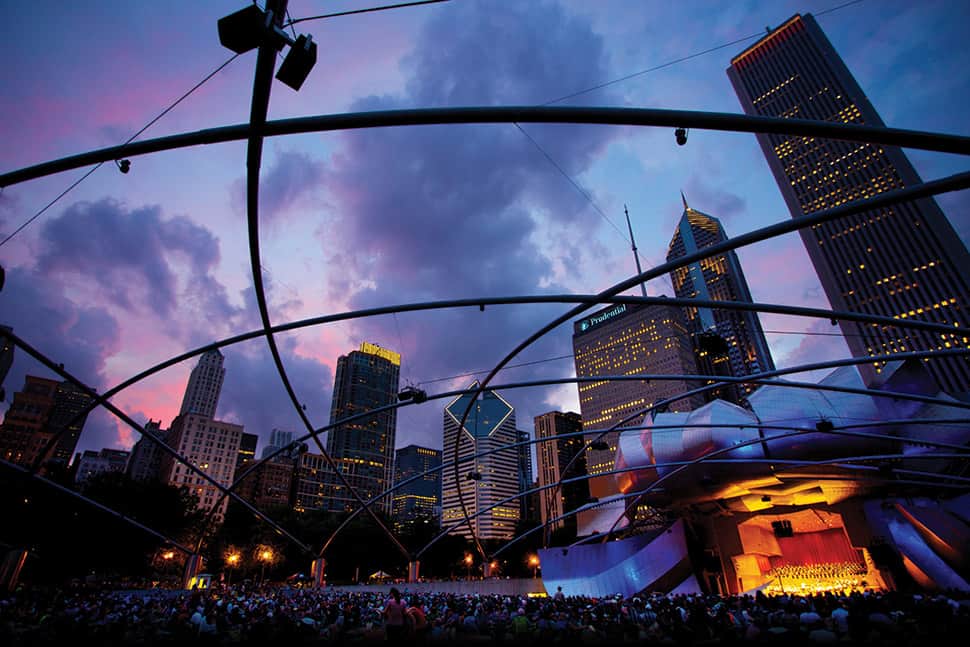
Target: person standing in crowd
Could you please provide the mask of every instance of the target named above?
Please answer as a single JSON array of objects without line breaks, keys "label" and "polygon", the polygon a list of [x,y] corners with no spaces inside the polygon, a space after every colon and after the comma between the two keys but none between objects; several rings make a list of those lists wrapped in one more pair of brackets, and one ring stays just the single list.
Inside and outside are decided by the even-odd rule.
[{"label": "person standing in crowd", "polygon": [[385,632],[388,641],[395,642],[402,642],[406,636],[407,623],[407,604],[403,601],[400,593],[397,588],[392,587],[390,591],[390,598],[387,602],[383,610],[383,614],[385,625]]},{"label": "person standing in crowd", "polygon": [[427,620],[426,615],[417,599],[413,599],[411,606],[406,609],[407,624],[412,641],[419,644],[425,643],[430,632],[431,627]]}]

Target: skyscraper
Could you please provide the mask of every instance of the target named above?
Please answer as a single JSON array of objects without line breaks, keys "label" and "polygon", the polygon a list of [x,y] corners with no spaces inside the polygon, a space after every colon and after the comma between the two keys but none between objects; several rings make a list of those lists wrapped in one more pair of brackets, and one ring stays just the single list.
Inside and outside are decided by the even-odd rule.
[{"label": "skyscraper", "polygon": [[441,472],[425,473],[441,465],[441,450],[412,445],[397,449],[395,457],[395,485],[420,474],[425,475],[397,489],[392,495],[394,527],[398,532],[411,524],[433,519],[437,524],[441,503]]},{"label": "skyscraper", "polygon": [[[532,488],[534,484],[534,480],[531,453],[532,444],[522,444],[517,447],[518,455],[518,486],[520,492],[526,492]],[[530,505],[531,495],[523,495],[520,499],[520,519],[525,520],[531,520],[530,515]],[[530,432],[522,430],[517,430],[517,443],[528,443],[531,439]]]},{"label": "skyscraper", "polygon": [[[692,336],[699,374],[738,377],[775,369],[757,312],[738,311],[704,308],[685,308],[687,327]],[[752,302],[751,296],[736,253],[730,251],[679,268],[670,274],[676,296],[680,298],[698,298],[706,300]],[[728,239],[719,220],[690,207],[682,193],[684,212],[668,248],[667,261],[673,261]],[[707,400],[719,398],[742,404],[755,385],[732,385],[708,393]]]},{"label": "skyscraper", "polygon": [[[238,458],[240,444],[243,434],[243,426],[217,420],[198,414],[179,414],[172,423],[168,436],[170,444],[189,462],[207,474],[223,487],[231,484]],[[163,481],[177,487],[185,487],[199,498],[199,508],[205,510],[216,508],[214,515],[221,520],[224,516],[229,499],[222,499],[220,504],[221,492],[213,485],[188,469],[186,465],[177,462],[167,454],[161,457],[160,473]]]},{"label": "skyscraper", "polygon": [[[691,339],[682,309],[665,305],[633,306],[622,304],[604,308],[574,323],[573,345],[577,377],[618,376],[637,374],[693,374],[697,372]],[[579,383],[580,406],[584,431],[592,432],[587,439],[633,415],[623,427],[638,426],[644,417],[635,413],[656,403],[678,395],[699,385],[684,380],[622,381],[613,379]],[[602,438],[608,448],[588,450],[587,467],[589,475],[605,474],[613,469],[619,432],[611,432]],[[598,499],[619,493],[613,476],[590,479],[590,494]],[[673,411],[688,411],[704,404],[703,396],[694,395],[671,403],[666,409]]]},{"label": "skyscraper", "polygon": [[10,407],[0,428],[0,458],[24,465],[31,465],[38,460],[49,442],[56,436],[57,440],[44,459],[44,463],[56,463],[66,468],[74,452],[87,415],[76,418],[92,402],[92,397],[73,384],[27,375],[23,389],[15,393]]},{"label": "skyscraper", "polygon": [[[392,482],[396,425],[396,410],[392,409],[336,426],[327,433],[327,450],[346,479],[365,501],[387,490]],[[376,345],[364,342],[360,349],[338,359],[335,377],[330,419],[331,424],[350,416],[380,408],[396,402],[399,388],[400,354]],[[332,510],[349,510],[357,507],[357,501],[334,474],[328,481],[327,507]],[[386,514],[390,514],[390,497],[384,497],[377,506]]]},{"label": "skyscraper", "polygon": [[293,477],[293,507],[298,513],[325,508],[326,503],[326,496],[328,477],[333,478],[326,461],[322,454],[303,452],[295,460],[295,469]]},{"label": "skyscraper", "polygon": [[294,434],[290,431],[286,431],[274,428],[271,432],[268,443],[264,448],[261,454],[261,458],[265,458],[283,447],[289,446],[292,443]]},{"label": "skyscraper", "polygon": [[[583,437],[578,432],[582,432],[582,419],[578,413],[553,411],[534,417],[536,439],[544,442],[537,443],[538,488],[558,483],[563,476],[562,470],[576,457],[564,479],[578,478],[587,475],[586,456],[580,452],[584,445]],[[540,491],[540,519],[544,524],[578,508],[589,500],[589,483],[583,479],[563,484],[561,488],[548,488]],[[576,522],[575,516],[551,524],[553,529],[567,527],[575,534]]]},{"label": "skyscraper", "polygon": [[[891,317],[970,326],[970,285],[967,273],[970,255],[932,197],[887,207],[799,231],[832,308]],[[733,59],[727,73],[747,114],[885,126],[881,118],[811,15],[795,15]],[[898,147],[807,137],[759,134],[758,140],[793,218],[922,182],[904,153]],[[970,337],[866,325],[840,319],[839,323],[854,357],[970,345]],[[964,357],[931,360],[925,365],[945,392],[970,391],[970,362]],[[868,383],[882,367],[864,367],[863,375]]]},{"label": "skyscraper", "polygon": [[206,352],[201,356],[197,365],[191,372],[180,410],[180,414],[192,413],[211,418],[215,417],[218,402],[226,370],[223,366],[224,357],[219,350],[215,349]]},{"label": "skyscraper", "polygon": [[[158,444],[146,436],[142,436],[133,446],[126,467],[126,472],[133,480],[144,481],[155,481],[160,480],[160,474],[161,460],[163,453]],[[168,442],[168,430],[161,429],[161,421],[148,420],[144,426],[145,431],[166,443]]]},{"label": "skyscraper", "polygon": [[[514,408],[497,392],[485,390],[477,401],[472,400],[472,394],[459,395],[445,407],[443,417],[443,461],[448,462],[454,460],[454,449],[457,442],[459,460],[487,451],[494,451],[475,460],[461,463],[458,470],[463,494],[460,501],[453,467],[445,467],[442,476],[442,526],[448,526],[463,520],[461,500],[470,516],[494,506],[471,520],[478,539],[509,539],[513,537],[520,517],[520,502],[514,498],[519,491],[519,453],[514,445],[518,439]],[[471,538],[467,524],[462,523],[450,533]],[[464,426],[460,428],[459,423],[470,402],[472,407]],[[479,385],[476,381],[468,389],[474,389]]]},{"label": "skyscraper", "polygon": [[258,436],[255,434],[243,433],[241,437],[235,470],[237,470],[251,464],[255,459],[256,449],[258,442]]}]

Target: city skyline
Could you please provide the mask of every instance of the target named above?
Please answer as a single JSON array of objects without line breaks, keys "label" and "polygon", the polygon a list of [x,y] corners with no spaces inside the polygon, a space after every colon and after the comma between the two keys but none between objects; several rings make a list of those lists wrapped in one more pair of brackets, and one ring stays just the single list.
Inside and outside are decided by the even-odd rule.
[{"label": "city skyline", "polygon": [[[421,129],[279,139],[268,142],[264,170],[264,262],[274,322],[361,307],[463,296],[597,291],[634,273],[622,225],[622,203],[627,203],[646,265],[659,263],[680,212],[680,188],[699,210],[723,218],[734,235],[789,217],[754,137],[692,130],[685,147],[675,146],[672,129],[625,129],[559,126],[523,127],[591,196],[615,226],[611,226],[513,126]],[[129,174],[104,167],[0,250],[8,278],[0,299],[15,331],[100,391],[173,353],[257,326],[240,235],[242,147],[229,145],[133,159]],[[675,9],[656,4],[631,13],[618,3],[544,3],[511,9],[512,25],[500,24],[484,3],[458,2],[309,24],[306,31],[332,39],[331,62],[320,62],[299,95],[277,84],[271,100],[271,117],[412,106],[540,103],[776,26],[798,11],[820,13],[836,3],[739,4],[696,20],[699,3]],[[165,21],[151,7],[103,6],[51,11],[50,37],[84,53],[84,75],[58,46],[38,53],[25,39],[34,37],[33,6],[11,24],[12,38],[3,46],[14,68],[4,112],[8,145],[0,155],[3,170],[122,141],[227,58],[215,35],[215,21],[242,5],[226,1],[199,10],[186,4],[167,8]],[[966,133],[966,118],[944,107],[968,95],[967,48],[955,26],[968,9],[957,3],[927,7],[863,2],[817,18],[889,126]],[[285,364],[316,426],[327,421],[336,357],[365,338],[402,351],[402,383],[435,380],[491,367],[514,344],[562,310],[544,306],[401,315],[330,326],[279,336]],[[564,104],[678,107],[741,112],[723,70],[752,40],[578,97]],[[260,340],[228,352],[220,416],[264,437],[273,427],[304,433]],[[797,235],[739,251],[755,300],[827,307]],[[244,55],[146,133],[148,137],[246,120],[254,58]],[[777,365],[848,355],[828,324],[767,315],[762,318]],[[190,360],[120,395],[115,401],[138,420],[172,418],[192,364]],[[0,231],[5,237],[81,173],[6,188],[0,198]],[[131,446],[137,435],[102,412],[89,416],[78,450]],[[510,394],[524,421],[549,409],[577,410],[575,386]],[[400,444],[436,445],[441,422],[435,406],[402,409]],[[570,361],[553,361],[503,372],[505,381],[568,376]],[[917,152],[912,161],[926,180],[960,169],[952,157]],[[569,332],[560,329],[522,359],[525,363],[569,354]],[[967,238],[966,195],[942,196],[941,205],[963,238]],[[172,45],[162,37],[177,25],[189,46],[191,63],[168,68]],[[20,351],[5,385],[9,395],[29,373],[48,375]],[[537,24],[545,29],[524,66],[500,45],[528,41]],[[124,37],[116,42],[72,28],[82,20]],[[429,392],[462,387],[467,377],[424,383]],[[498,43],[491,64],[477,64],[478,43]],[[409,192],[427,180],[442,208]],[[424,177],[403,163],[374,174],[375,160],[414,161]],[[354,56],[363,41],[381,43],[368,62]],[[454,147],[455,133],[467,136],[478,154]],[[293,17],[314,13],[311,4],[292,2]],[[666,279],[647,285],[652,294],[671,293]],[[450,95],[441,89],[464,76],[478,83],[458,83]],[[675,39],[658,25],[684,25]],[[463,34],[452,28],[459,23],[480,25]],[[159,30],[159,38],[145,36],[143,24]],[[473,240],[475,254],[455,253]],[[430,52],[444,52],[440,66]]]}]

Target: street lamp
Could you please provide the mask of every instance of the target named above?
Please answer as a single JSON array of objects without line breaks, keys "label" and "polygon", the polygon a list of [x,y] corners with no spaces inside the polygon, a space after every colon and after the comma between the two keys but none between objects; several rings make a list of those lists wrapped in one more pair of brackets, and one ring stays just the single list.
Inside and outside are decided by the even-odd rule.
[{"label": "street lamp", "polygon": [[470,573],[471,567],[473,563],[473,556],[470,554],[466,554],[464,558],[464,562],[466,566],[467,572],[466,579],[470,580]]},{"label": "street lamp", "polygon": [[227,588],[231,583],[231,578],[232,570],[238,566],[242,556],[237,551],[230,551],[225,558],[226,565],[229,571],[227,579]]},{"label": "street lamp", "polygon": [[257,552],[257,558],[261,563],[261,570],[260,583],[262,584],[265,580],[265,568],[267,563],[271,563],[274,558],[274,553],[272,549],[268,547],[261,547]]},{"label": "street lamp", "polygon": [[533,574],[534,580],[537,576],[537,569],[540,563],[538,556],[533,554],[528,557],[528,564],[533,570]]}]

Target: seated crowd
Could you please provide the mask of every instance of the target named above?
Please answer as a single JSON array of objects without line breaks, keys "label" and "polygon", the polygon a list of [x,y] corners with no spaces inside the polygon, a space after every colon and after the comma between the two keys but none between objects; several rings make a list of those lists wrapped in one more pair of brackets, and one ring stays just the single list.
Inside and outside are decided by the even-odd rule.
[{"label": "seated crowd", "polygon": [[905,645],[946,644],[970,631],[970,594],[920,595],[866,591],[848,594],[721,596],[711,594],[614,596],[601,598],[556,594],[552,597],[410,592],[402,584],[398,602],[405,611],[406,624],[389,632],[387,625],[401,622],[391,595],[375,592],[240,585],[196,591],[45,590],[24,588],[0,597],[0,643],[8,647],[61,643],[116,645],[177,644],[198,641],[214,644],[296,644],[383,641],[402,642],[574,642],[591,643],[640,642],[677,645],[739,643],[812,644],[838,642]]}]

